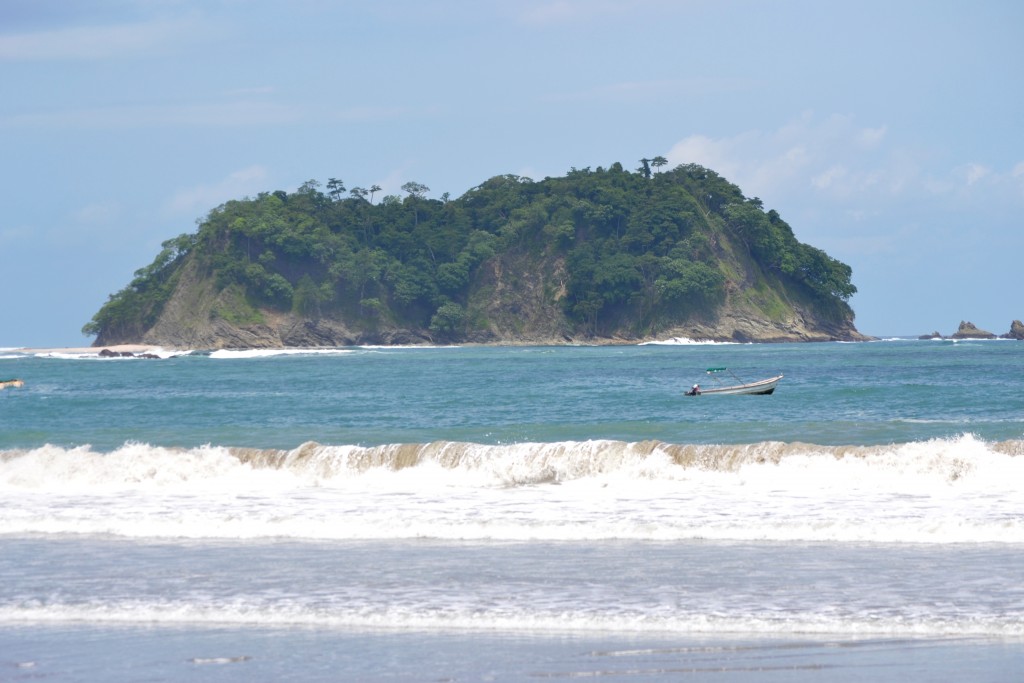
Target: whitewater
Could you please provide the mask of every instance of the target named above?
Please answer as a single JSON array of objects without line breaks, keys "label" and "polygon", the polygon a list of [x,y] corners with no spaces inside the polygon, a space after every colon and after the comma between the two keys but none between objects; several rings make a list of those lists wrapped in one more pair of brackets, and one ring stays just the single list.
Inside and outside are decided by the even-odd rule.
[{"label": "whitewater", "polygon": [[[164,350],[158,360],[3,349],[0,376],[22,378],[26,386],[0,394],[0,679],[131,680],[202,676],[216,680],[515,680],[585,676],[657,681],[714,675],[714,680],[846,680],[905,680],[909,670],[948,680],[1004,680],[1024,665],[1024,347],[1004,341],[945,342],[895,339],[861,344],[698,344],[691,341],[629,347],[471,347],[226,351]],[[710,367],[726,366],[752,379],[782,373],[786,376],[773,396],[685,397],[682,393]]]},{"label": "whitewater", "polygon": [[831,447],[775,443],[729,446],[685,446],[651,442],[632,443],[609,441],[534,443],[499,446],[446,442],[368,447],[304,444],[292,451],[216,448],[173,449],[130,443],[109,453],[49,446],[5,454],[0,463],[0,527],[8,534],[99,534],[135,538],[433,539],[511,541],[651,540],[713,540],[1024,544],[1024,457],[1024,441],[985,443],[970,435],[893,446]]}]

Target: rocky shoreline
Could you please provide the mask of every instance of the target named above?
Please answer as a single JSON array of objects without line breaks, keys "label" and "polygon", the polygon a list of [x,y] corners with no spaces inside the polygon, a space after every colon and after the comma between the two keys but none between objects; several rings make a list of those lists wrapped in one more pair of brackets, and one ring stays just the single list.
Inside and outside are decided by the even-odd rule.
[{"label": "rocky shoreline", "polygon": [[919,336],[919,339],[1007,339],[1024,340],[1024,324],[1019,320],[1013,320],[1007,333],[1000,335],[979,328],[969,321],[961,321],[957,331],[948,337],[942,335],[937,331],[927,334]]}]

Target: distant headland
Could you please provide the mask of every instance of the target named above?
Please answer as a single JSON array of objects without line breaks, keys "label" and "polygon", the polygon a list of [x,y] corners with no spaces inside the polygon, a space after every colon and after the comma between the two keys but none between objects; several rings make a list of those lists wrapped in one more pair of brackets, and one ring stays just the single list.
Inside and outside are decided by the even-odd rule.
[{"label": "distant headland", "polygon": [[96,337],[93,347],[134,344],[207,349],[463,343],[523,344],[626,343],[675,337],[735,342],[861,341],[848,300],[856,292],[850,267],[798,239],[780,215],[709,169],[692,163],[661,172],[666,159],[654,156],[632,173],[616,162],[607,168],[572,169],[566,176],[537,181],[514,175],[494,176],[458,198],[427,199],[428,187],[411,181],[403,186],[406,197],[388,195],[373,202],[378,187],[346,189],[341,179],[305,182],[294,194],[276,190],[214,208],[194,233],[168,240],[152,264],[135,272],[135,279],[100,308],[82,332]]}]

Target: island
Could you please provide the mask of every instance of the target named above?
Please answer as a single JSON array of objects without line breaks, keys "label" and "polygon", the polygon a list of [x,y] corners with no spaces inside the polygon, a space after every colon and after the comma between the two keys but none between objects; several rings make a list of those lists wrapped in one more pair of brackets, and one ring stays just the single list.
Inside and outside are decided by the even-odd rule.
[{"label": "island", "polygon": [[228,202],[211,210],[194,231],[165,241],[156,259],[103,305],[83,329],[96,347],[133,344],[206,349],[474,343],[517,344],[632,343],[661,338],[748,342],[866,340],[853,325],[851,267],[800,241],[780,215],[712,170],[692,163],[663,171],[664,157],[653,157],[631,172],[618,163],[536,181],[517,175],[496,175],[458,197],[427,198],[428,187],[412,181],[402,187],[405,196],[387,195],[374,201],[380,186],[346,188],[342,180],[307,181],[294,192],[274,191]]}]

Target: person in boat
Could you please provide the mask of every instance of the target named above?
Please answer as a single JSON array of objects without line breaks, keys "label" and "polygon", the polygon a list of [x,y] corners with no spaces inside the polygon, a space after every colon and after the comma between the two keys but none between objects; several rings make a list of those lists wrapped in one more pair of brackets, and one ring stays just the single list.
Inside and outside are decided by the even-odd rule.
[{"label": "person in boat", "polygon": [[686,396],[695,396],[700,395],[700,388],[698,384],[694,384],[690,391],[686,392]]}]

